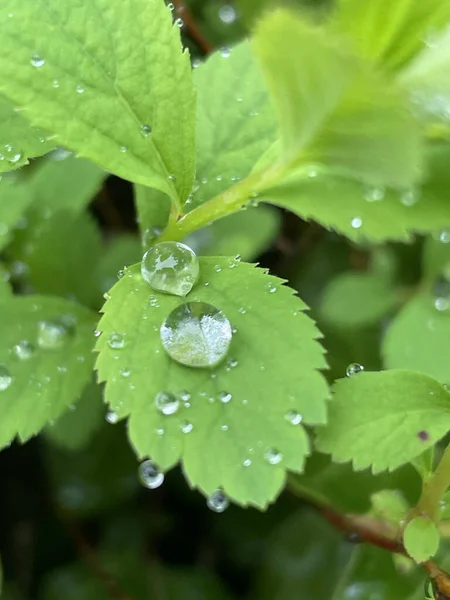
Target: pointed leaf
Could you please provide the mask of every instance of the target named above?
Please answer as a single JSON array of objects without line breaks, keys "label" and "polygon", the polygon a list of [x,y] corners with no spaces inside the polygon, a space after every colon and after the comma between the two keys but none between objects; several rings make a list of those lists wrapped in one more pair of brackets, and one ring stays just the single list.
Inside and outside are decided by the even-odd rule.
[{"label": "pointed leaf", "polygon": [[374,473],[387,469],[392,470],[413,459],[444,436],[450,428],[450,394],[443,385],[425,375],[411,371],[393,370],[377,372],[363,372],[346,379],[338,380],[334,387],[333,400],[330,404],[329,424],[318,432],[317,445],[320,450],[331,454],[336,462],[344,462],[352,460],[356,469],[363,469],[371,465]]},{"label": "pointed leaf", "polygon": [[191,191],[194,171],[194,96],[188,54],[181,51],[179,28],[172,24],[171,13],[162,0],[138,0],[112,3],[107,0],[80,3],[76,0],[38,2],[27,0],[18,4],[13,0],[4,0],[0,16],[2,23],[2,57],[0,61],[0,92],[24,110],[27,119],[57,136],[59,144],[69,147],[121,177],[158,188],[166,192],[177,202],[186,198]]},{"label": "pointed leaf", "polygon": [[417,563],[421,563],[429,559],[435,555],[438,550],[440,538],[439,532],[434,522],[429,518],[425,516],[421,516],[413,518],[407,525],[403,534],[403,541],[407,552]]},{"label": "pointed leaf", "polygon": [[0,181],[0,249],[4,248],[11,240],[14,232],[14,226],[25,214],[28,207],[33,201],[33,197],[28,186],[21,183],[17,183],[6,178]]},{"label": "pointed leaf", "polygon": [[[158,329],[171,311],[186,300],[153,292],[141,277],[139,264],[131,268],[110,292],[99,327],[102,332],[97,344],[99,379],[107,382],[105,399],[120,417],[129,416],[129,436],[139,456],[151,456],[165,471],[182,459],[184,471],[190,483],[208,495],[221,486],[235,502],[264,507],[278,494],[284,483],[286,469],[301,471],[309,448],[308,439],[302,425],[289,422],[286,416],[289,411],[297,411],[305,423],[325,423],[327,386],[318,370],[325,367],[322,349],[316,340],[319,334],[313,322],[301,311],[307,307],[281,281],[250,265],[225,258],[204,258],[200,261],[202,277],[186,299],[191,302],[207,302],[223,311],[237,331],[233,337],[228,360],[212,370],[184,367],[171,360],[162,347]],[[186,389],[191,396],[189,408],[181,403],[175,414],[165,416],[155,407],[155,396],[163,390],[178,394]],[[125,343],[122,349],[111,348],[108,342],[113,333],[123,334]],[[280,452],[280,464],[269,464],[266,453],[273,448]],[[230,402],[222,403],[219,398],[222,391],[231,394]],[[185,421],[192,425],[191,432],[183,433],[181,428]]]}]

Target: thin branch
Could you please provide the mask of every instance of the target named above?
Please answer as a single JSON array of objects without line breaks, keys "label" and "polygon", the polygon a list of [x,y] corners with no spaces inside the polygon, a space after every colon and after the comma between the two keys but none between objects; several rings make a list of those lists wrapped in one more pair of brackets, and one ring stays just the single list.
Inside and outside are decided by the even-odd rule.
[{"label": "thin branch", "polygon": [[192,38],[206,55],[207,54],[211,53],[214,49],[213,45],[207,40],[201,31],[188,7],[185,5],[183,0],[173,0],[173,4],[175,5],[177,13],[182,20],[187,30]]}]

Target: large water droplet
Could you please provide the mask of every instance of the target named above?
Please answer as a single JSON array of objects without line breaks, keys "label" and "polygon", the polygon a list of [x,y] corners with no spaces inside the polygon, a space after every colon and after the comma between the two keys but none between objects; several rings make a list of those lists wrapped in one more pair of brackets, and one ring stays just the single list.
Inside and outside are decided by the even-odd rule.
[{"label": "large water droplet", "polygon": [[32,56],[30,61],[32,66],[36,67],[37,68],[42,67],[45,63],[45,59],[42,58],[39,54],[35,53]]},{"label": "large water droplet", "polygon": [[283,457],[283,455],[275,448],[270,448],[265,452],[264,457],[265,459],[269,464],[274,465],[278,464],[282,461]]},{"label": "large water droplet", "polygon": [[211,367],[217,365],[226,357],[232,338],[232,332],[231,325],[225,314],[210,304],[198,302],[193,302],[180,305],[171,312],[161,327],[160,334],[163,346],[171,358],[184,365],[194,367]]},{"label": "large water droplet", "polygon": [[110,348],[115,349],[121,349],[123,348],[125,344],[125,340],[124,335],[118,332],[115,332],[111,333],[108,339],[108,344]]},{"label": "large water droplet", "polygon": [[146,487],[150,489],[154,489],[160,487],[164,480],[164,475],[155,464],[152,460],[146,460],[139,465],[139,478],[142,484]]},{"label": "large water droplet", "polygon": [[154,289],[158,291],[179,296],[186,296],[197,281],[199,276],[199,262],[195,253],[187,246],[178,242],[162,242],[152,247],[145,253],[142,261],[141,270],[143,279]]},{"label": "large water droplet", "polygon": [[58,349],[63,347],[70,339],[72,331],[62,320],[54,319],[56,320],[48,320],[39,322],[37,342],[39,347],[43,349]]},{"label": "large water droplet", "polygon": [[12,382],[12,377],[9,371],[5,366],[1,365],[0,366],[0,391],[4,391],[9,387]]},{"label": "large water droplet", "polygon": [[349,377],[353,376],[364,371],[364,366],[360,364],[356,363],[352,363],[347,367],[346,372],[346,376]]},{"label": "large water droplet", "polygon": [[13,347],[13,351],[17,358],[21,360],[26,360],[30,358],[34,354],[35,348],[33,344],[27,340],[22,340]]},{"label": "large water droplet", "polygon": [[207,505],[209,509],[215,512],[220,513],[224,512],[228,508],[229,504],[229,499],[222,490],[218,489],[218,490],[214,491],[212,495],[207,499]]},{"label": "large water droplet", "polygon": [[174,394],[170,392],[162,391],[157,394],[155,398],[155,404],[157,409],[162,413],[167,416],[176,413],[179,407],[179,401],[178,397]]},{"label": "large water droplet", "polygon": [[297,425],[301,423],[302,421],[302,416],[298,411],[294,410],[289,410],[285,415],[285,419],[290,423],[293,425]]}]

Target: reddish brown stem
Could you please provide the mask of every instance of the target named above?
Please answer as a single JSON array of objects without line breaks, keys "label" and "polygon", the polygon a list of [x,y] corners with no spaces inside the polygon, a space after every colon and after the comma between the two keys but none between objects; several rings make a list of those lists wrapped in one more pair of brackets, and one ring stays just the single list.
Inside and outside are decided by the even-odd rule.
[{"label": "reddish brown stem", "polygon": [[213,45],[207,40],[201,31],[187,6],[185,4],[183,0],[173,0],[173,4],[175,5],[177,13],[182,20],[187,30],[192,38],[206,55],[207,54],[211,53],[214,49]]}]

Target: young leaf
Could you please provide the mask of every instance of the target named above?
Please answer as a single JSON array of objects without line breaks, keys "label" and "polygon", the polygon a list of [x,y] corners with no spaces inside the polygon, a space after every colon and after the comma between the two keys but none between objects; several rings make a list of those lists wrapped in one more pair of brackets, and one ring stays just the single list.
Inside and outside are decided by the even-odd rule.
[{"label": "young leaf", "polygon": [[333,325],[342,328],[352,327],[356,328],[376,324],[395,307],[398,301],[395,289],[381,278],[372,273],[362,273],[348,272],[338,276],[329,283],[325,289],[319,308],[319,313],[322,319]]},{"label": "young leaf", "polygon": [[0,448],[13,440],[16,434],[22,442],[38,433],[48,421],[56,419],[80,396],[81,392],[92,376],[92,350],[95,315],[86,309],[67,300],[40,296],[3,298],[0,307],[2,318],[2,335],[0,341],[0,361],[3,375],[0,396]]},{"label": "young leaf", "polygon": [[[433,297],[429,292],[425,292],[410,300],[392,322],[382,342],[382,354],[386,368],[401,368],[419,371],[437,379],[443,383],[448,383],[450,379],[450,315],[445,310],[441,311],[435,308],[440,296]],[[443,299],[444,303],[448,301],[447,297]]]},{"label": "young leaf", "polygon": [[2,56],[0,60],[0,92],[24,110],[26,117],[34,124],[56,134],[58,143],[76,151],[121,177],[161,189],[179,203],[187,197],[192,187],[194,171],[194,95],[188,54],[181,51],[179,28],[172,24],[171,13],[162,0],[138,0],[112,3],[107,0],[80,3],[76,0],[40,2],[25,0],[18,5],[15,0],[4,0],[0,15],[2,23]]},{"label": "young leaf", "polygon": [[33,202],[33,197],[29,189],[26,185],[9,180],[5,177],[0,183],[0,193],[1,197],[0,206],[0,249],[4,248],[12,238],[14,232],[13,227],[24,215],[28,207]]},{"label": "young leaf", "polygon": [[[170,312],[185,300],[178,297],[153,292],[141,277],[139,265],[132,267],[110,292],[99,327],[102,333],[97,343],[99,354],[97,365],[100,381],[107,381],[105,400],[120,417],[129,416],[129,436],[139,456],[150,456],[165,471],[182,459],[184,471],[190,483],[209,495],[220,486],[238,504],[264,507],[278,494],[284,483],[286,469],[301,471],[309,448],[308,439],[300,421],[307,424],[326,422],[327,385],[318,370],[326,366],[321,347],[316,340],[319,334],[313,322],[301,311],[307,307],[281,281],[250,265],[227,258],[202,258],[200,280],[187,297],[189,302],[206,302],[222,310],[237,330],[231,343],[228,360],[214,369],[198,369],[181,366],[168,357],[161,345],[159,329]],[[161,390],[179,394],[185,389],[191,398],[184,404],[180,400],[175,414],[164,415],[155,406],[155,397]],[[113,339],[123,336],[123,348],[114,348]]]},{"label": "young leaf", "polygon": [[168,222],[171,206],[169,197],[158,190],[150,188],[146,186],[136,184],[134,187],[134,196],[138,217],[139,227],[142,234],[142,243],[143,247],[147,248],[165,228]]},{"label": "young leaf", "polygon": [[450,394],[445,387],[426,375],[412,371],[393,370],[377,372],[363,372],[346,379],[338,380],[334,387],[333,400],[330,404],[329,424],[318,431],[317,446],[323,452],[331,453],[336,462],[353,461],[355,469],[363,469],[371,465],[374,474],[387,469],[392,470],[411,460],[433,445],[446,434],[450,426]]},{"label": "young leaf", "polygon": [[244,42],[232,49],[215,53],[194,71],[194,80],[197,90],[197,162],[196,189],[191,203],[186,206],[188,210],[215,196],[249,174],[257,161],[276,138],[276,125],[274,113],[260,69],[251,52],[248,42]]},{"label": "young leaf", "polygon": [[13,104],[4,97],[0,95],[0,172],[9,171],[20,167],[28,163],[29,158],[40,156],[48,152],[54,147],[54,143],[47,139],[47,133],[31,126],[26,120],[21,113],[14,110]]},{"label": "young leaf", "polygon": [[97,282],[97,287],[103,295],[116,283],[119,271],[135,263],[142,258],[142,246],[138,237],[133,235],[123,235],[115,238],[103,249],[100,259],[95,269],[95,279]]},{"label": "young leaf", "polygon": [[255,33],[253,47],[258,57],[277,111],[281,129],[283,145],[283,153],[286,160],[295,159],[316,133],[327,116],[335,109],[355,71],[355,62],[351,56],[340,48],[337,42],[323,30],[316,28],[301,20],[294,14],[285,10],[279,10],[271,13],[259,23]]},{"label": "young leaf", "polygon": [[425,3],[408,0],[397,0],[393,3],[389,0],[368,0],[364,2],[357,0],[339,0],[331,25],[338,31],[347,33],[351,38],[360,55],[381,64],[389,70],[398,70],[423,48],[424,37],[437,30],[446,26],[450,18],[450,8],[447,2],[439,0],[431,0]]},{"label": "young leaf", "polygon": [[440,538],[439,532],[434,522],[426,516],[420,516],[412,519],[407,525],[403,534],[403,541],[407,552],[417,563],[421,563],[429,559],[435,555],[438,550]]}]

